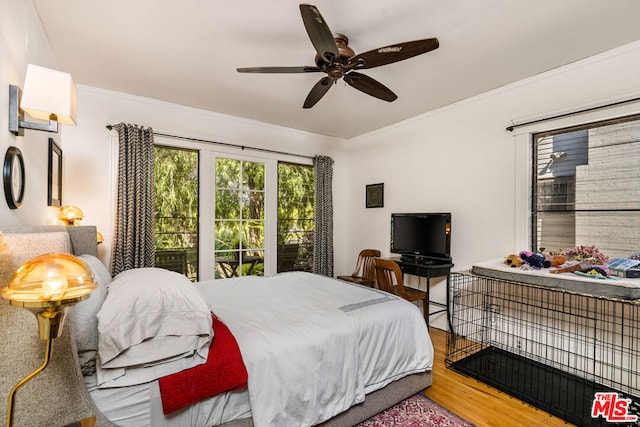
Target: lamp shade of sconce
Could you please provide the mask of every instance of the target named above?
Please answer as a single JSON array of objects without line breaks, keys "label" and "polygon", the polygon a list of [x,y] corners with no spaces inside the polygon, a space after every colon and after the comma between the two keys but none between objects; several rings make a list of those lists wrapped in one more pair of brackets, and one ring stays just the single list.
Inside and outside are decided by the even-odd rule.
[{"label": "lamp shade of sconce", "polygon": [[59,123],[70,125],[76,125],[76,95],[74,82],[70,74],[63,72],[31,64],[28,64],[20,107],[32,117],[41,120],[49,120],[51,115],[55,115]]},{"label": "lamp shade of sconce", "polygon": [[98,231],[96,232],[97,244],[102,244],[104,242],[104,238],[102,234]]},{"label": "lamp shade of sconce", "polygon": [[[58,132],[58,123],[70,125],[76,125],[76,93],[75,84],[70,74],[36,65],[28,64],[23,92],[18,86],[10,85],[9,98],[9,130],[16,135],[23,135],[23,129],[29,129]],[[46,124],[29,122],[25,121],[23,111],[34,119],[50,121]]]},{"label": "lamp shade of sconce", "polygon": [[83,219],[83,214],[82,210],[78,207],[73,205],[67,205],[60,208],[58,214],[58,218],[66,224],[66,225],[71,226],[77,225],[78,222]]},{"label": "lamp shade of sconce", "polygon": [[92,271],[85,261],[73,255],[62,253],[41,255],[23,263],[13,274],[9,281],[9,285],[2,290],[1,295],[13,306],[27,309],[36,315],[39,329],[39,337],[46,342],[44,361],[42,365],[19,381],[11,390],[7,398],[6,426],[12,426],[13,420],[14,397],[18,389],[36,375],[45,369],[50,359],[53,340],[61,335],[67,308],[87,298],[96,287]]}]

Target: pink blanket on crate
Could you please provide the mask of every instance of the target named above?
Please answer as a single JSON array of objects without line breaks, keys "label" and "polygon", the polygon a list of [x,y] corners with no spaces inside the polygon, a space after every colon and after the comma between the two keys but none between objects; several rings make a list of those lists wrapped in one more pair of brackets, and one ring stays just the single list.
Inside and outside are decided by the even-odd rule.
[{"label": "pink blanket on crate", "polygon": [[214,335],[211,342],[207,361],[203,364],[159,379],[159,384],[163,409],[165,415],[211,396],[228,391],[246,388],[248,376],[238,344],[226,325],[212,314]]}]

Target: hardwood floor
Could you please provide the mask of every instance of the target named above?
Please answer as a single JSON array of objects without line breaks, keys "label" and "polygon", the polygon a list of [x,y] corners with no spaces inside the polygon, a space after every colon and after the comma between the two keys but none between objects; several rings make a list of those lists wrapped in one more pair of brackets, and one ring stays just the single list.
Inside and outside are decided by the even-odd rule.
[{"label": "hardwood floor", "polygon": [[431,328],[430,331],[435,353],[433,372],[433,385],[426,390],[424,394],[434,401],[440,404],[456,414],[479,427],[490,426],[530,427],[535,426],[573,426],[561,419],[510,396],[474,379],[465,376],[446,368],[444,360],[446,355],[447,333],[439,329]]}]

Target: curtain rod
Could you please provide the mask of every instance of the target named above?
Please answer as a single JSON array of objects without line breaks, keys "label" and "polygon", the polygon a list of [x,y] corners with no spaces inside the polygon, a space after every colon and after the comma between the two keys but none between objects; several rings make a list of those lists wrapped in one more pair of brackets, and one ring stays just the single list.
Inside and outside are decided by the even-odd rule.
[{"label": "curtain rod", "polygon": [[575,111],[539,119],[520,123],[514,124],[506,128],[507,131],[513,131],[515,128],[537,123],[543,122],[585,113],[607,108],[613,107],[633,102],[640,101],[640,96],[635,98],[629,99],[615,102],[598,106]]},{"label": "curtain rod", "polygon": [[[201,142],[218,145],[235,148],[238,148],[242,150],[250,150],[270,153],[275,154],[279,154],[298,157],[303,158],[312,159],[315,157],[310,156],[263,148],[246,146],[235,144],[190,137],[170,134],[166,133],[158,132],[154,132],[154,135],[170,138],[190,141],[197,142]],[[108,130],[112,130],[115,125],[107,124],[106,127]]]}]

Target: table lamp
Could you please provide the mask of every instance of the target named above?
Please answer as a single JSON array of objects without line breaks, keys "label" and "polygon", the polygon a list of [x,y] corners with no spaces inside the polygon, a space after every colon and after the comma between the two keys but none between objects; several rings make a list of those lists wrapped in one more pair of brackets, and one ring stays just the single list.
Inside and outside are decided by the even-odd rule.
[{"label": "table lamp", "polygon": [[78,222],[83,219],[83,214],[82,210],[78,207],[73,205],[67,205],[60,208],[58,214],[58,218],[62,221],[68,226],[74,226]]},{"label": "table lamp", "polygon": [[22,264],[13,274],[7,286],[1,292],[3,298],[9,300],[10,304],[15,307],[25,308],[34,313],[38,321],[39,338],[46,341],[44,361],[42,365],[19,381],[11,390],[8,397],[6,421],[6,426],[11,427],[13,420],[14,396],[18,389],[46,368],[52,354],[53,340],[61,335],[66,312],[69,307],[87,298],[96,287],[91,269],[82,259],[73,255],[62,253],[40,255]]}]

